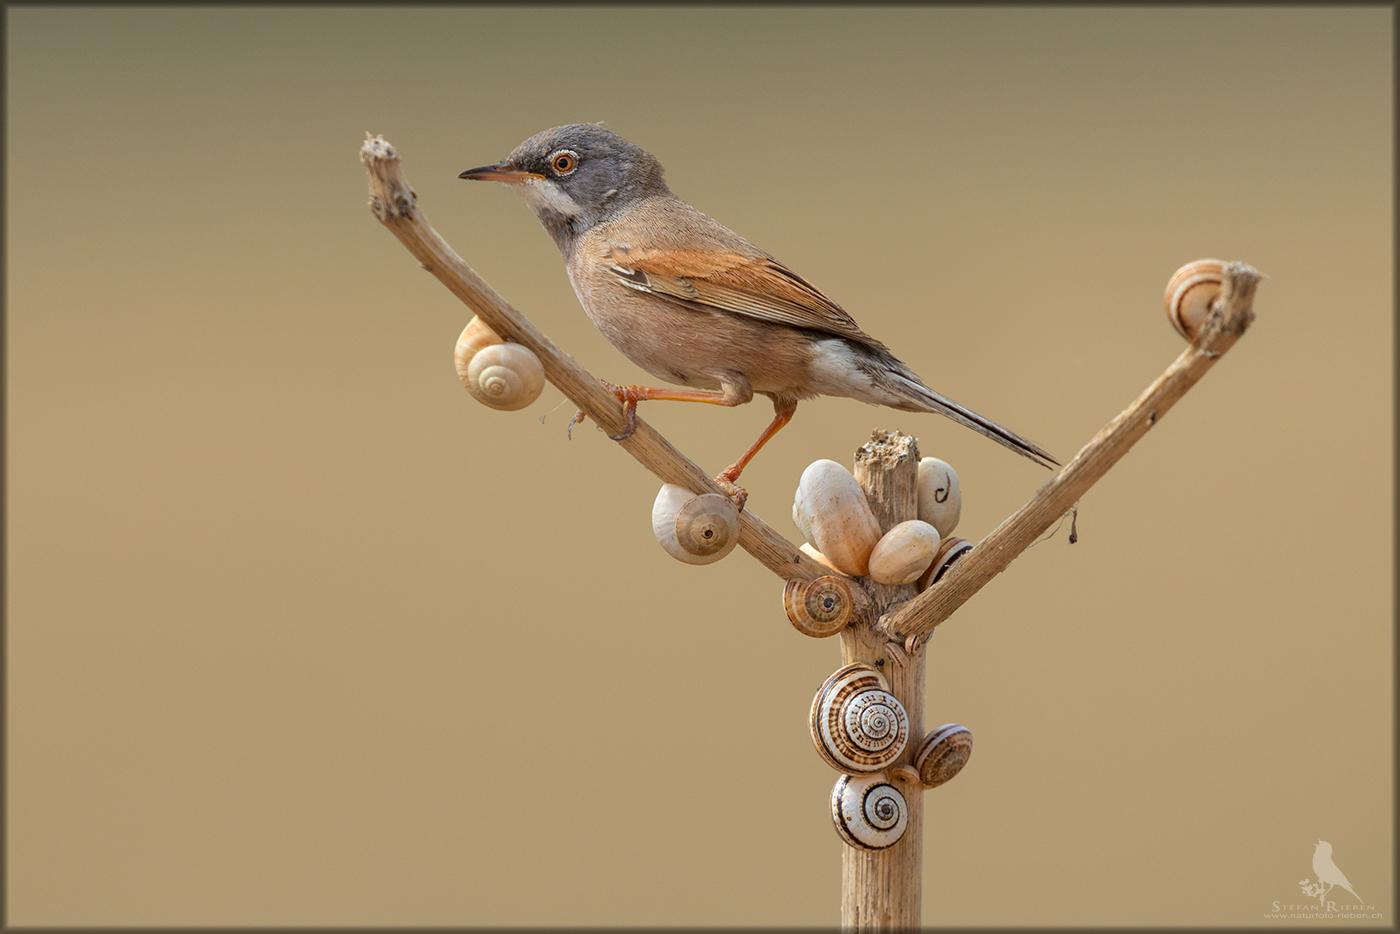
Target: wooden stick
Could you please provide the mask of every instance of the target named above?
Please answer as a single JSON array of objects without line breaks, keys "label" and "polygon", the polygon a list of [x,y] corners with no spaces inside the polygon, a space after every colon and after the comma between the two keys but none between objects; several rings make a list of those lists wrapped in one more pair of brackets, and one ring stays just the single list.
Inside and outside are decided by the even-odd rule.
[{"label": "wooden stick", "polygon": [[[887,773],[906,799],[910,816],[902,839],[888,849],[872,851],[843,846],[841,917],[842,931],[912,930],[921,927],[921,885],[923,809],[924,790],[916,772],[909,768],[923,738],[926,654],[921,649],[908,655],[864,620],[855,620],[840,634],[842,665],[860,662],[875,667],[887,677],[891,692],[905,708],[909,723],[908,747]],[[918,517],[916,484],[919,453],[915,439],[902,433],[878,431],[856,452],[854,476],[860,484],[883,533],[903,521]],[[914,597],[916,585],[885,585],[870,581],[867,590],[876,607],[872,619],[885,609]]]},{"label": "wooden stick", "polygon": [[1069,510],[1214,364],[1241,336],[1253,320],[1252,300],[1262,274],[1244,263],[1228,263],[1220,293],[1203,328],[1192,345],[1129,406],[1098,433],[1057,476],[1039,490],[1029,502],[1002,523],[947,571],[939,582],[914,599],[897,607],[879,620],[875,629],[891,637],[906,636],[906,645],[912,645],[935,628],[1001,571]]},{"label": "wooden stick", "polygon": [[[499,335],[532,350],[541,360],[547,379],[609,434],[621,434],[626,424],[622,406],[611,392],[559,348],[485,282],[451,248],[427,222],[417,204],[417,196],[405,178],[398,152],[382,138],[368,135],[359,154],[368,171],[371,211],[391,230],[428,271],[432,273]],[[695,493],[727,493],[709,475],[677,450],[639,417],[635,433],[618,444],[664,482],[680,485]],[[805,554],[747,509],[740,511],[740,546],[781,578],[808,580],[834,573]],[[861,583],[851,579],[852,587],[859,588]]]}]

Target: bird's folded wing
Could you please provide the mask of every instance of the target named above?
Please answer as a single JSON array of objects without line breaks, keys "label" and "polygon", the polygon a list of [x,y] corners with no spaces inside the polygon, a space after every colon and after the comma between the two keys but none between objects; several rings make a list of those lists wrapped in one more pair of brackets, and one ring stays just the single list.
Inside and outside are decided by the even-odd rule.
[{"label": "bird's folded wing", "polygon": [[818,289],[774,259],[724,252],[661,250],[615,246],[611,248],[609,270],[627,287],[769,322],[812,329],[865,342],[872,341],[843,309],[825,296]]}]

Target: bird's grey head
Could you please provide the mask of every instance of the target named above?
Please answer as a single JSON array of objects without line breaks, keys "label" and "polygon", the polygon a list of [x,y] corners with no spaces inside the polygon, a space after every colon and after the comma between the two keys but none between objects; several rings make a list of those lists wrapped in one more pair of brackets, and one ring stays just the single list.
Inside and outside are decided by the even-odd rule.
[{"label": "bird's grey head", "polygon": [[663,166],[654,156],[598,124],[572,124],[549,129],[524,141],[502,162],[461,172],[460,179],[500,181],[519,191],[566,257],[578,235],[625,207],[650,196],[670,193],[663,179]]}]

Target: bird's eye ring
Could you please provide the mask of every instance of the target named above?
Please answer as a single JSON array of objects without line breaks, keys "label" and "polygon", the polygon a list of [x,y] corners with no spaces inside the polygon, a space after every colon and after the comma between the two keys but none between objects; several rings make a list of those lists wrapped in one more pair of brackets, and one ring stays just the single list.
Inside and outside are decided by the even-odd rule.
[{"label": "bird's eye ring", "polygon": [[579,163],[578,153],[568,150],[561,150],[551,155],[549,161],[552,168],[560,175],[567,175],[572,173],[577,167]]}]

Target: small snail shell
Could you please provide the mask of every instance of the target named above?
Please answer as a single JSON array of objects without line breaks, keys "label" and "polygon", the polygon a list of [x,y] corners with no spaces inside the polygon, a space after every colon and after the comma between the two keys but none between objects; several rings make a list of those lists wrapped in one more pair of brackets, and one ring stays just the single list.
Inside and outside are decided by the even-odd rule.
[{"label": "small snail shell", "polygon": [[938,458],[926,457],[919,462],[916,482],[918,506],[917,517],[935,527],[941,537],[947,537],[959,522],[961,507],[961,496],[958,476],[951,466]]},{"label": "small snail shell", "polygon": [[842,775],[834,787],[831,800],[832,816],[837,832],[848,845],[858,849],[877,850],[891,846],[901,839],[907,827],[909,807],[904,795],[893,785],[889,783],[883,773],[862,776]]},{"label": "small snail shell", "polygon": [[945,724],[928,734],[914,757],[914,768],[918,770],[923,785],[927,788],[937,787],[954,777],[964,766],[970,757],[973,745],[971,732],[965,727],[957,724]]},{"label": "small snail shell", "polygon": [[481,348],[470,360],[464,385],[478,401],[492,408],[500,410],[517,410],[529,405],[541,394],[544,382],[543,368],[537,356],[527,348],[515,343],[500,343]]},{"label": "small snail shell", "polygon": [[918,579],[918,587],[921,592],[939,580],[953,563],[961,558],[973,548],[973,544],[965,539],[957,537],[942,539],[932,562]]},{"label": "small snail shell", "polygon": [[467,375],[470,362],[476,353],[487,346],[504,343],[503,339],[478,317],[473,317],[460,334],[454,352],[455,366],[460,379],[464,386],[468,386]]},{"label": "small snail shell", "polygon": [[1189,341],[1193,341],[1209,313],[1211,304],[1219,293],[1224,277],[1224,262],[1214,259],[1203,259],[1186,264],[1175,272],[1169,280],[1164,295],[1164,300],[1167,314],[1174,328]]},{"label": "small snail shell", "polygon": [[935,527],[925,521],[914,519],[897,524],[878,541],[869,558],[869,575],[878,582],[893,585],[913,583],[930,564],[939,545],[939,534]]},{"label": "small snail shell", "polygon": [[908,736],[908,717],[902,705],[888,690],[888,683],[873,667],[857,663],[836,670],[823,684],[814,697],[810,715],[810,733],[818,752],[827,763],[839,771],[854,773],[873,773],[892,765],[906,747]]},{"label": "small snail shell", "polygon": [[664,549],[675,558],[689,564],[704,565],[720,560],[734,549],[739,539],[738,508],[730,497],[714,493],[697,495],[676,484],[664,484],[653,505],[652,523],[655,536]]},{"label": "small snail shell", "polygon": [[820,551],[832,567],[847,575],[862,576],[867,574],[870,554],[881,535],[881,530],[857,481],[844,467],[833,461],[823,459],[813,463],[803,472],[796,494],[793,509],[793,520],[808,541]]},{"label": "small snail shell", "polygon": [[803,542],[798,549],[821,564],[833,570],[837,570],[824,555],[808,542]]},{"label": "small snail shell", "polygon": [[783,594],[784,607],[790,621],[802,634],[818,638],[834,635],[846,627],[854,611],[854,597],[849,584],[844,579],[834,576],[825,576],[810,581],[790,580],[786,583]]}]

